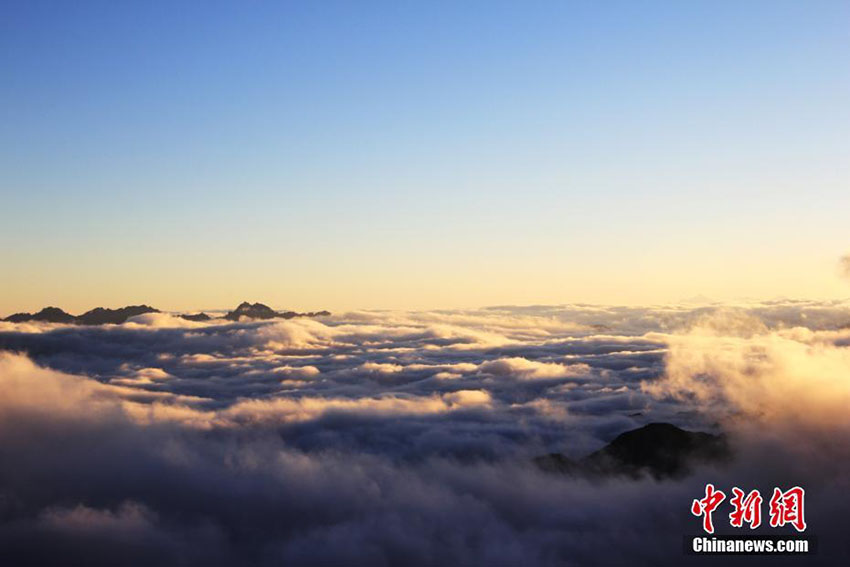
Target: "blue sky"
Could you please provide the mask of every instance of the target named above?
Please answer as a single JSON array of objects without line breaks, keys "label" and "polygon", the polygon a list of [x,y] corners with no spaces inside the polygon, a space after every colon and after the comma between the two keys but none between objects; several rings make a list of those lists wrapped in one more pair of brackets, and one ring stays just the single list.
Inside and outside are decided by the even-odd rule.
[{"label": "blue sky", "polygon": [[218,307],[246,298],[295,307],[449,307],[490,303],[655,302],[702,294],[720,298],[785,295],[846,296],[833,264],[848,246],[850,118],[850,2],[770,2],[73,2],[4,2],[0,28],[0,189],[4,206],[0,260],[7,269],[0,313],[58,302],[77,310],[98,303],[155,302],[164,308]]}]

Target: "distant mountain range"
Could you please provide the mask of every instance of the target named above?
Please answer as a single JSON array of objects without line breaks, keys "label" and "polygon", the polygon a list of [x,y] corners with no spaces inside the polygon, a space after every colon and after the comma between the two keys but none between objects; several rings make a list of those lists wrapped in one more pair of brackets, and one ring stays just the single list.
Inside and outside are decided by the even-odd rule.
[{"label": "distant mountain range", "polygon": [[[35,321],[43,322],[88,325],[120,324],[125,322],[132,317],[148,313],[158,313],[162,311],[147,305],[137,305],[112,309],[99,307],[76,316],[72,315],[57,307],[47,307],[36,313],[16,313],[2,320],[15,323]],[[289,319],[297,317],[312,317],[329,316],[330,312],[324,311],[300,313],[292,311],[278,312],[263,304],[243,302],[235,309],[227,313],[223,318],[232,321],[238,321],[242,318],[263,320],[276,318]],[[193,314],[181,314],[180,317],[192,321],[208,321],[216,318],[202,312]]]},{"label": "distant mountain range", "polygon": [[86,325],[121,324],[131,317],[147,313],[157,313],[161,311],[146,305],[138,305],[136,306],[128,306],[116,309],[111,309],[99,307],[77,316],[72,315],[57,307],[47,307],[34,314],[28,313],[16,313],[3,320],[16,323],[34,321],[57,323],[72,323]]},{"label": "distant mountain range", "polygon": [[534,462],[540,469],[552,473],[587,476],[619,476],[638,477],[645,473],[657,478],[680,478],[690,473],[694,465],[701,463],[718,463],[731,459],[731,450],[725,436],[699,432],[686,431],[668,423],[651,423],[640,428],[622,433],[603,448],[579,460],[572,460],[558,452],[535,458]]}]

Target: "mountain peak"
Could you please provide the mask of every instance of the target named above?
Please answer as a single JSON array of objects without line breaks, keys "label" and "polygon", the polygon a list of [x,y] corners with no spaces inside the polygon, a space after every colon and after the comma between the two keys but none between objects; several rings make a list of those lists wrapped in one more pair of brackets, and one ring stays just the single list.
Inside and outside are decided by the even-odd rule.
[{"label": "mountain peak", "polygon": [[71,323],[75,321],[75,317],[56,307],[49,306],[44,308],[35,314],[27,313],[16,313],[4,319],[6,321],[16,323],[31,321],[47,322],[54,323]]},{"label": "mountain peak", "polygon": [[203,322],[208,321],[212,319],[209,315],[204,312],[200,312],[195,314],[181,314],[180,317],[186,320],[197,322]]},{"label": "mountain peak", "polygon": [[236,321],[241,317],[246,317],[254,319],[269,319],[279,317],[280,314],[266,305],[259,303],[250,304],[252,303],[245,301],[238,305],[235,310],[231,311],[225,315],[225,319]]},{"label": "mountain peak", "polygon": [[76,322],[80,324],[89,325],[114,324],[121,324],[131,317],[147,313],[159,313],[159,310],[147,305],[141,305],[127,306],[116,309],[97,307],[77,317]]},{"label": "mountain peak", "polygon": [[32,316],[32,320],[61,323],[70,323],[74,321],[75,317],[61,309],[53,306],[48,306]]},{"label": "mountain peak", "polygon": [[722,462],[730,458],[731,452],[725,436],[684,430],[670,423],[651,423],[642,427],[622,433],[601,449],[578,461],[573,461],[558,453],[535,458],[536,464],[545,471],[569,474],[618,475],[637,477],[647,472],[656,478],[683,477],[689,473],[696,462]]}]

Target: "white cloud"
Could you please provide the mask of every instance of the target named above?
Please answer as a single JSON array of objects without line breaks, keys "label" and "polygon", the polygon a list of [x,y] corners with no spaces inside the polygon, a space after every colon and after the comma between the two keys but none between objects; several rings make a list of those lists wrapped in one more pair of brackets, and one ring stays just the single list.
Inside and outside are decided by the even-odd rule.
[{"label": "white cloud", "polygon": [[[581,458],[623,431],[651,421],[669,421],[698,430],[719,422],[745,449],[732,469],[701,471],[717,482],[783,482],[787,476],[802,480],[820,523],[819,537],[841,539],[839,518],[848,505],[841,489],[849,461],[848,439],[849,304],[787,301],[728,306],[644,308],[565,306],[422,313],[362,313],[322,319],[188,326],[160,317],[109,327],[3,325],[0,334],[0,414],[0,475],[15,504],[3,510],[18,532],[0,525],[0,543],[20,539],[30,554],[40,549],[108,554],[117,540],[160,553],[138,559],[142,564],[209,563],[218,558],[245,557],[246,546],[279,564],[301,564],[320,556],[328,563],[380,563],[400,548],[429,563],[544,563],[548,557],[591,557],[616,565],[635,558],[658,564],[657,538],[680,538],[682,508],[699,490],[702,477],[669,483],[613,481],[601,484],[541,475],[529,464],[533,456],[555,451]],[[614,530],[626,554],[599,544]],[[437,555],[417,556],[421,549],[440,551]],[[777,442],[765,450],[766,437]]]},{"label": "white cloud", "polygon": [[558,363],[550,363],[534,361],[519,357],[503,358],[483,363],[479,366],[479,371],[499,376],[507,376],[525,380],[568,378],[587,376],[591,369],[587,364],[572,364],[566,365]]}]

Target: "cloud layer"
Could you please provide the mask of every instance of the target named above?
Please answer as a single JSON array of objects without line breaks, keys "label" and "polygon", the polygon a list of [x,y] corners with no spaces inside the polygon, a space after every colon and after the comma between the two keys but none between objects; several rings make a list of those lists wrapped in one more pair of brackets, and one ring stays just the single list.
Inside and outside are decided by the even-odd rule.
[{"label": "cloud layer", "polygon": [[[680,564],[682,536],[697,529],[687,507],[705,483],[757,486],[803,484],[808,490],[810,523],[821,539],[822,554],[812,560],[828,564],[848,554],[838,526],[839,512],[846,508],[850,393],[850,305],[839,303],[777,302],[733,306],[626,308],[575,305],[438,312],[354,312],[319,321],[305,319],[265,322],[193,323],[164,314],[136,317],[124,324],[92,328],[46,324],[1,324],[0,342],[0,549],[17,564],[371,564],[482,564],[509,565]],[[666,421],[691,429],[727,431],[737,444],[739,458],[726,469],[702,468],[693,478],[659,483],[653,480],[593,482],[543,474],[530,464],[534,456],[557,451],[577,458],[597,449],[619,433],[653,421]]]}]

